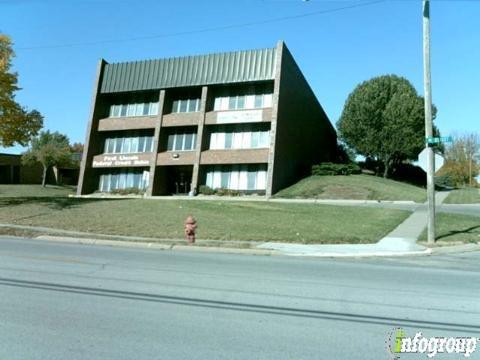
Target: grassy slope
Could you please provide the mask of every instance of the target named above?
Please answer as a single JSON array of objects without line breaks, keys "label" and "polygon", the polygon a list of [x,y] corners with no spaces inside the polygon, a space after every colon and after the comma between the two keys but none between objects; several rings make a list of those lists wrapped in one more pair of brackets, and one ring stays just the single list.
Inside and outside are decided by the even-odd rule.
[{"label": "grassy slope", "polygon": [[290,204],[265,202],[180,200],[104,199],[80,199],[61,196],[49,197],[0,197],[0,223],[30,225],[107,234],[142,236],[160,238],[183,238],[183,222],[188,214],[193,214],[199,222],[198,237],[202,239],[264,240],[312,243],[364,243],[377,241],[390,231],[408,216],[408,212],[394,210],[348,207],[308,204]]},{"label": "grassy slope", "polygon": [[422,202],[426,200],[425,189],[416,186],[400,182],[369,175],[351,175],[349,176],[311,176],[279,192],[275,197],[292,198],[342,199],[375,200],[409,200],[417,202]]},{"label": "grassy slope", "polygon": [[[480,217],[464,215],[437,213],[436,218],[436,240],[443,242],[452,242],[475,243],[480,242]],[[420,237],[420,241],[424,242],[427,240],[426,229]]]},{"label": "grassy slope", "polygon": [[0,198],[7,197],[42,197],[63,196],[67,196],[75,193],[74,188],[70,187],[56,186],[48,185],[44,188],[39,185],[5,185],[1,184],[0,187]]},{"label": "grassy slope", "polygon": [[451,191],[449,195],[444,202],[448,204],[480,204],[480,189],[474,188],[465,188],[463,189],[458,189]]}]

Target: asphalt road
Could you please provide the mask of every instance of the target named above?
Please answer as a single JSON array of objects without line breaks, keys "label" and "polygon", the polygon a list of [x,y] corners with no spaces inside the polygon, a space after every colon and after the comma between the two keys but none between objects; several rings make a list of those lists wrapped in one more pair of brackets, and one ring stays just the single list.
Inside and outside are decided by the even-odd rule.
[{"label": "asphalt road", "polygon": [[478,204],[474,204],[468,205],[470,204],[461,205],[447,204],[443,204],[438,207],[439,212],[454,213],[475,216],[480,216],[480,205]]},{"label": "asphalt road", "polygon": [[[480,337],[480,252],[426,257],[340,260],[144,250],[43,242],[33,240],[0,238],[0,359],[149,359],[390,359],[385,342],[395,327],[402,327],[409,337],[420,331],[426,336],[457,336]],[[476,351],[470,359],[480,358],[480,340]],[[406,354],[406,359],[427,358],[425,354],[418,356]],[[464,358],[461,354],[435,358]]]}]

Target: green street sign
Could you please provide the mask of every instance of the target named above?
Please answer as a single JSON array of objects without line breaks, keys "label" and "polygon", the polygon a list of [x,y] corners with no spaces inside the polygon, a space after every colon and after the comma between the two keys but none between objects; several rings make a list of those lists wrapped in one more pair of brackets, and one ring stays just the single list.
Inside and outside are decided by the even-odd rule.
[{"label": "green street sign", "polygon": [[426,138],[426,142],[429,144],[436,144],[445,143],[449,143],[453,142],[453,138],[450,136],[446,136],[444,137],[428,137]]}]

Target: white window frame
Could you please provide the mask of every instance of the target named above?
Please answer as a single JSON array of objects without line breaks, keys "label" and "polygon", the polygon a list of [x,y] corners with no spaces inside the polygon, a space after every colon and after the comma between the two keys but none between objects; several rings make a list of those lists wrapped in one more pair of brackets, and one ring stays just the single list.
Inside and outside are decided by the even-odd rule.
[{"label": "white window frame", "polygon": [[263,97],[263,108],[273,107],[272,106],[273,98],[273,94],[269,93],[271,94],[264,94]]},{"label": "white window frame", "polygon": [[246,95],[245,98],[245,109],[254,109],[255,107],[255,95]]},{"label": "white window frame", "polygon": [[126,117],[131,117],[135,116],[136,108],[136,104],[127,104],[127,112]]},{"label": "white window frame", "polygon": [[149,112],[149,116],[159,115],[158,114],[158,102],[152,102],[150,103]]},{"label": "white window frame", "polygon": [[209,148],[213,150],[216,149],[217,149],[217,133],[212,133],[210,137],[210,146]]},{"label": "white window frame", "polygon": [[242,166],[241,167],[239,173],[239,190],[247,190],[248,182],[248,167],[244,165]]},{"label": "white window frame", "polygon": [[215,189],[217,189],[221,187],[221,176],[222,172],[217,169],[213,172],[212,188]]},{"label": "white window frame", "polygon": [[242,145],[242,149],[247,149],[251,148],[251,132],[243,132]]},{"label": "white window frame", "polygon": [[256,190],[266,190],[266,178],[267,174],[266,170],[258,170],[257,173],[256,186]]},{"label": "white window frame", "polygon": [[131,140],[131,152],[136,153],[140,152],[139,151],[139,138],[141,137],[132,137]]}]

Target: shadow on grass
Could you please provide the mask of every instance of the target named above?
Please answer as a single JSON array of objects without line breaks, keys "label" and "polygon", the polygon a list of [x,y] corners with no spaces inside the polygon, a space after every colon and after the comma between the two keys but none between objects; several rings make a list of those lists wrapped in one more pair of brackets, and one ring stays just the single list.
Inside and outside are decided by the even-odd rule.
[{"label": "shadow on grass", "polygon": [[473,226],[466,229],[455,231],[450,231],[447,233],[437,237],[436,240],[438,240],[452,236],[459,234],[475,234],[474,230],[480,229],[480,225],[476,226]]},{"label": "shadow on grass", "polygon": [[114,199],[86,198],[71,198],[63,196],[39,197],[33,197],[22,197],[0,198],[0,208],[5,207],[17,206],[22,205],[37,204],[46,206],[51,209],[56,210],[62,210],[81,206],[86,204],[91,203],[102,201],[117,201],[128,200],[124,198]]}]

